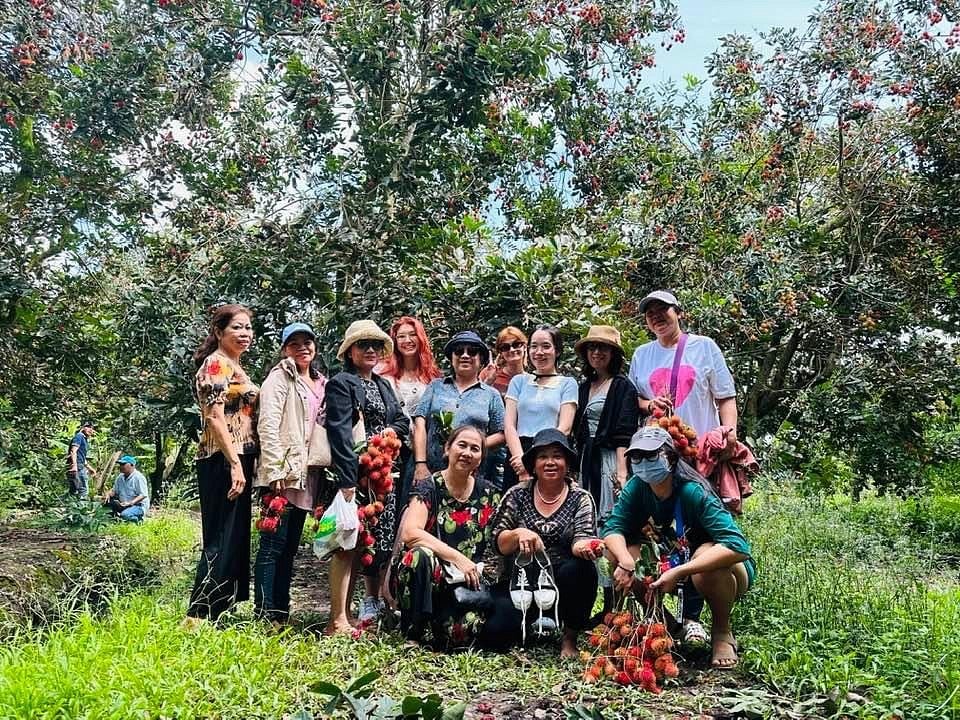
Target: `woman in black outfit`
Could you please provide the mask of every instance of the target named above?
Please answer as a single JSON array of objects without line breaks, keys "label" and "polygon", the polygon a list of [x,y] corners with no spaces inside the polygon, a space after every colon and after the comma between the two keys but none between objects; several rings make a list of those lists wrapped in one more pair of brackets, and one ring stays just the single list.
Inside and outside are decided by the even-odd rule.
[{"label": "woman in black outfit", "polygon": [[[352,499],[358,480],[358,457],[353,448],[357,439],[361,441],[390,428],[403,443],[409,437],[409,418],[404,412],[391,383],[372,371],[385,355],[392,352],[392,340],[372,320],[362,320],[351,323],[337,354],[344,364],[344,370],[333,377],[326,385],[326,424],[337,485],[347,500]],[[366,592],[359,614],[359,620],[374,620],[382,609],[381,592],[382,577],[394,543],[395,532],[396,494],[393,490],[385,499],[385,508],[376,526],[370,529],[375,538],[375,561],[363,570]],[[348,596],[350,584],[350,570],[356,552],[342,552],[335,553],[331,567],[331,616],[328,633],[352,631],[348,614]],[[363,437],[359,436],[358,422],[363,419]]]}]

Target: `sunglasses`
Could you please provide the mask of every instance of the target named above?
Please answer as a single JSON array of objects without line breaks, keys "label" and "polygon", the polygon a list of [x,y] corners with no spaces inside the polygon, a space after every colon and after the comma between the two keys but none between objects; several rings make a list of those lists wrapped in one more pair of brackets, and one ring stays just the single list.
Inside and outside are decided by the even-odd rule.
[{"label": "sunglasses", "polygon": [[371,350],[379,352],[383,351],[385,347],[384,340],[364,339],[362,340],[358,340],[355,344],[360,350],[365,352]]},{"label": "sunglasses", "polygon": [[474,345],[458,345],[452,348],[452,356],[460,356],[465,354],[472,358],[480,354],[480,348]]},{"label": "sunglasses", "polygon": [[500,344],[497,348],[499,352],[504,353],[513,350],[519,350],[525,347],[526,343],[519,341],[512,341],[514,342]]},{"label": "sunglasses", "polygon": [[610,346],[603,343],[586,343],[583,347],[585,353],[598,352],[602,352],[610,350]]},{"label": "sunglasses", "polygon": [[657,459],[663,454],[663,448],[655,450],[649,451],[632,450],[629,454],[631,459],[636,462]]}]

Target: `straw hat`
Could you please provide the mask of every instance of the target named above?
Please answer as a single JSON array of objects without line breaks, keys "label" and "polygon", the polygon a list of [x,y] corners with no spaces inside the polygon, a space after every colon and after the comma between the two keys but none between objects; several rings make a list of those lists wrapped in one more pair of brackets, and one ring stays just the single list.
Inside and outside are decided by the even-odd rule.
[{"label": "straw hat", "polygon": [[384,342],[384,354],[389,355],[393,353],[393,343],[390,337],[373,320],[360,320],[352,322],[346,331],[344,339],[339,348],[337,354],[337,358],[342,361],[349,348],[355,343],[361,340],[379,340]]},{"label": "straw hat", "polygon": [[620,333],[615,327],[607,325],[592,325],[586,336],[575,343],[574,349],[579,355],[583,346],[588,343],[602,343],[608,345],[617,350],[622,354],[624,353],[620,340]]}]

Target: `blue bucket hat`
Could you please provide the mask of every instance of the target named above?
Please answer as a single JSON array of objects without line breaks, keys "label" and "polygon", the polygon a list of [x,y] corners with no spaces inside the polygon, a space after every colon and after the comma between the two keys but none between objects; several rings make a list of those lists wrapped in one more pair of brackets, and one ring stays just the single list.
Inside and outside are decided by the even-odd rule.
[{"label": "blue bucket hat", "polygon": [[313,330],[308,324],[300,322],[294,322],[283,328],[281,339],[281,347],[285,346],[291,336],[297,333],[302,333],[308,335],[311,340],[315,340],[316,336]]},{"label": "blue bucket hat", "polygon": [[459,345],[471,345],[479,348],[483,366],[489,363],[490,355],[489,349],[477,333],[471,330],[467,330],[456,333],[445,345],[443,349],[444,355],[450,360],[453,352],[453,348]]}]

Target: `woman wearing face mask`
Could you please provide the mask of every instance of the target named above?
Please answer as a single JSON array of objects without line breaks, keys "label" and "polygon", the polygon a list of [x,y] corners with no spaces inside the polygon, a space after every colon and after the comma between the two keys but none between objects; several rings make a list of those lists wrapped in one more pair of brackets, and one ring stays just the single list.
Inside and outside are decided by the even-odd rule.
[{"label": "woman wearing face mask", "polygon": [[560,375],[557,371],[557,361],[563,349],[559,331],[554,327],[541,325],[530,335],[529,354],[535,372],[516,375],[509,383],[505,401],[506,411],[505,434],[509,457],[504,470],[504,490],[508,489],[518,481],[529,481],[529,474],[523,463],[523,452],[531,446],[533,437],[541,430],[549,428],[557,429],[564,435],[569,435],[572,429],[578,401],[578,386],[573,378]]},{"label": "woman wearing face mask", "polygon": [[262,490],[262,503],[267,497],[283,496],[288,503],[278,527],[272,530],[260,530],[259,547],[255,565],[255,614],[277,624],[285,623],[289,616],[290,589],[294,563],[307,513],[312,513],[316,504],[321,469],[308,467],[308,445],[315,426],[323,423],[324,387],[327,379],[311,365],[316,356],[315,334],[309,325],[297,322],[284,327],[281,338],[281,360],[271,371],[261,389],[257,428],[261,451],[256,487]]},{"label": "woman wearing face mask", "polygon": [[586,627],[597,592],[597,573],[594,560],[601,556],[597,546],[596,510],[590,493],[573,483],[569,473],[577,466],[578,459],[566,435],[553,428],[539,431],[523,457],[524,466],[533,481],[515,486],[505,494],[493,520],[493,532],[498,551],[508,558],[506,578],[512,577],[518,558],[532,559],[526,567],[527,588],[536,590],[540,584],[540,564],[530,557],[543,552],[548,556],[559,599],[558,610],[559,619],[564,626],[560,657],[575,657],[577,633]]},{"label": "woman wearing face mask", "polygon": [[[465,424],[479,428],[485,432],[485,448],[488,452],[504,443],[504,408],[502,399],[496,390],[480,381],[479,373],[489,360],[489,351],[477,333],[468,330],[454,334],[444,346],[444,352],[453,370],[450,376],[432,381],[425,392],[414,414],[413,448],[415,481],[425,480],[446,466],[444,451],[446,432]],[[444,427],[442,414],[449,414],[452,418],[449,429]]]},{"label": "woman wearing face mask", "polygon": [[712,616],[712,666],[718,669],[732,669],[738,662],[737,645],[729,622],[733,604],[752,584],[757,570],[749,543],[708,482],[678,456],[669,432],[657,427],[644,427],[634,435],[627,453],[633,474],[602,530],[608,557],[615,564],[614,583],[623,592],[635,591],[639,586],[634,572],[641,545],[656,540],[666,554],[672,554],[678,562],[655,581],[651,588],[666,593],[675,591],[679,583],[689,579],[710,607]]},{"label": "woman wearing face mask", "polygon": [[[326,385],[326,424],[337,485],[347,500],[353,499],[358,479],[358,457],[354,449],[353,431],[362,418],[366,439],[390,428],[402,442],[409,436],[409,419],[403,411],[391,383],[375,373],[374,369],[393,348],[392,340],[372,320],[362,320],[351,323],[336,356],[343,361],[344,370],[333,377]],[[377,525],[371,529],[375,539],[375,561],[363,570],[366,594],[361,604],[359,618],[363,621],[376,619],[382,609],[381,586],[386,563],[392,551],[395,534],[396,493],[391,491],[386,497],[384,510]],[[331,592],[331,619],[327,629],[329,633],[351,632],[348,609],[351,568],[356,552],[341,551],[333,555],[330,572]]]}]

